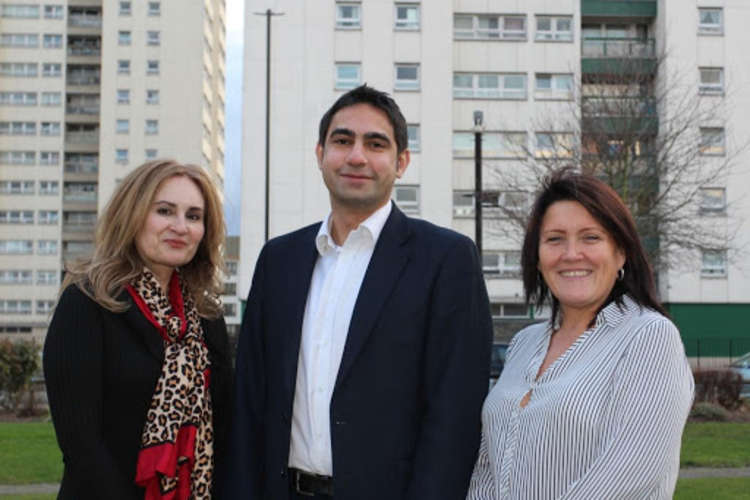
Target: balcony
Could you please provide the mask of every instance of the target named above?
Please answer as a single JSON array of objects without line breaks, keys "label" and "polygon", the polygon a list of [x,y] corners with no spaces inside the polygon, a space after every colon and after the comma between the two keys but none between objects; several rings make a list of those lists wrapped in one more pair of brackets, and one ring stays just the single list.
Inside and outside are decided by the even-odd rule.
[{"label": "balcony", "polygon": [[100,75],[100,71],[72,71],[67,74],[66,83],[70,86],[76,86],[99,85],[101,80]]},{"label": "balcony", "polygon": [[654,39],[628,38],[587,38],[582,41],[582,74],[643,75],[653,74],[656,70],[655,43]]},{"label": "balcony", "polygon": [[99,134],[98,130],[96,131],[68,131],[65,138],[67,143],[74,144],[98,144],[99,140]]},{"label": "balcony", "polygon": [[70,44],[68,47],[67,53],[69,57],[101,57],[101,48],[99,44]]},{"label": "balcony", "polygon": [[581,0],[581,16],[584,18],[590,17],[599,18],[617,19],[630,18],[651,19],[657,16],[657,4],[656,0]]},{"label": "balcony", "polygon": [[653,97],[643,96],[620,96],[616,97],[584,96],[582,100],[582,125],[584,132],[597,134],[654,135],[658,130],[658,121],[656,103]]},{"label": "balcony", "polygon": [[101,28],[102,24],[102,16],[99,14],[90,14],[82,13],[75,14],[71,12],[68,19],[68,24],[70,27],[91,28]]},{"label": "balcony", "polygon": [[74,161],[66,161],[64,167],[64,172],[67,174],[98,175],[98,162],[82,161]]}]

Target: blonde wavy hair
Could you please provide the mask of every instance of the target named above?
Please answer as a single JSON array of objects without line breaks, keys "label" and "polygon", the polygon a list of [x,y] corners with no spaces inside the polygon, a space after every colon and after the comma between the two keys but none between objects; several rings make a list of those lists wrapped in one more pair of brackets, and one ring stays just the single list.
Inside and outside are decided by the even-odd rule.
[{"label": "blonde wavy hair", "polygon": [[222,312],[220,297],[222,285],[219,272],[223,270],[223,250],[225,238],[225,226],[221,202],[217,189],[208,174],[199,166],[179,163],[172,160],[158,160],[143,164],[126,176],[116,188],[96,226],[93,255],[68,266],[66,276],[61,288],[63,291],[69,284],[74,284],[103,307],[114,312],[122,312],[128,308],[129,302],[117,299],[126,285],[142,272],[144,263],[136,248],[135,239],[145,222],[157,191],[164,180],[177,176],[185,176],[195,183],[203,195],[205,206],[204,215],[205,233],[192,260],[179,269],[201,317],[218,318]]}]

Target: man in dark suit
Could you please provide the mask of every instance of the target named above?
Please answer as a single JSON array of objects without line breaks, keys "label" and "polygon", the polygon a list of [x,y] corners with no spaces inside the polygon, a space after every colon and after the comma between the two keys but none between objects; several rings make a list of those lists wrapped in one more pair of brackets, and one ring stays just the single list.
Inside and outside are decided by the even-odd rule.
[{"label": "man in dark suit", "polygon": [[481,406],[488,387],[492,329],[488,300],[475,245],[471,240],[453,231],[405,216],[390,200],[393,183],[405,172],[410,160],[405,119],[394,101],[387,95],[364,85],[341,96],[321,120],[316,154],[323,179],[330,194],[331,212],[324,221],[267,242],[258,259],[238,345],[234,420],[231,440],[230,468],[222,498],[278,500],[320,498],[341,500],[464,499],[479,445]]}]

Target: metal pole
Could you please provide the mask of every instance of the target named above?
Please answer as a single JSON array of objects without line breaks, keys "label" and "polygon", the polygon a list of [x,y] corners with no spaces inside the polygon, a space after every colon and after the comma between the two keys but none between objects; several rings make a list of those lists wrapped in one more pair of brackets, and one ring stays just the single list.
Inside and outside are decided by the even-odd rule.
[{"label": "metal pole", "polygon": [[474,111],[474,128],[475,132],[474,137],[475,176],[475,243],[477,247],[480,259],[483,259],[482,250],[482,194],[482,133],[483,115],[482,111]]}]

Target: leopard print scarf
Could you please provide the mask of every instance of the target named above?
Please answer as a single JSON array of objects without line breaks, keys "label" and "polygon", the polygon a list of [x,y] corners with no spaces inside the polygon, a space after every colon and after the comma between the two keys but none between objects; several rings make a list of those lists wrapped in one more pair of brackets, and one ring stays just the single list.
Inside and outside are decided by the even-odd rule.
[{"label": "leopard print scarf", "polygon": [[135,482],[146,489],[145,500],[195,500],[210,499],[213,470],[213,433],[211,400],[209,391],[210,363],[199,316],[192,299],[178,273],[173,272],[167,296],[152,272],[146,269],[127,288],[140,310],[160,332],[164,341],[165,353],[161,373],[155,388],[143,428]]}]

